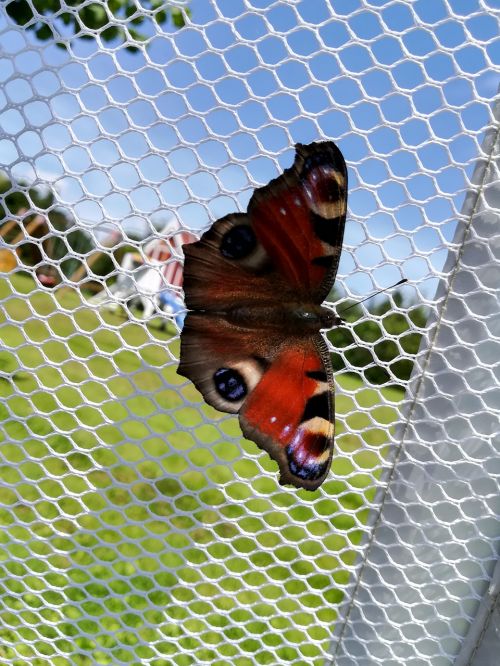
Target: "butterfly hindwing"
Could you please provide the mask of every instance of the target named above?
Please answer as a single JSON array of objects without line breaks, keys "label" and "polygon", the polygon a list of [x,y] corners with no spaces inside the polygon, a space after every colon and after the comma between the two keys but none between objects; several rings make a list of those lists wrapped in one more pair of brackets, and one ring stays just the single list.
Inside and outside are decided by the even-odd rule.
[{"label": "butterfly hindwing", "polygon": [[321,484],[329,471],[333,449],[334,425],[334,396],[330,362],[327,347],[320,335],[299,346],[284,346],[280,353],[263,376],[240,409],[239,418],[243,434],[269,453],[280,467],[280,483],[313,490]]},{"label": "butterfly hindwing", "polygon": [[322,336],[287,340],[278,330],[269,330],[255,343],[256,331],[237,326],[225,317],[189,312],[182,333],[179,373],[189,378],[203,395],[207,403],[221,411],[238,413],[243,434],[269,453],[279,466],[281,475],[280,481],[312,490],[321,484],[329,469],[333,447],[333,425],[334,421],[333,384],[328,352]]},{"label": "butterfly hindwing", "polygon": [[259,336],[259,331],[236,325],[222,314],[210,315],[206,313],[189,312],[185,321],[181,339],[180,363],[177,372],[192,381],[204,397],[206,402],[220,411],[231,413],[238,413],[250,393],[254,390],[264,373],[273,362],[276,352],[283,344],[283,335],[278,331],[268,330],[266,336]]}]

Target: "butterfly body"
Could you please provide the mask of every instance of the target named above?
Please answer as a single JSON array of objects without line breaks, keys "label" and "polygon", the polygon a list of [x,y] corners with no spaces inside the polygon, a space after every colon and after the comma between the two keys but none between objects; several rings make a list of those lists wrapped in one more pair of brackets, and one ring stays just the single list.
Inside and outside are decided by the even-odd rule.
[{"label": "butterfly body", "polygon": [[277,308],[276,304],[247,303],[214,313],[208,313],[209,317],[215,315],[224,317],[235,326],[251,329],[275,329],[288,331],[290,337],[302,337],[317,333],[322,329],[329,329],[341,321],[330,309],[316,304],[282,303]]},{"label": "butterfly body", "polygon": [[294,164],[275,180],[254,192],[246,213],[231,214],[215,222],[198,242],[185,246],[184,291],[188,312],[181,339],[181,357],[178,372],[193,381],[208,403],[222,411],[238,414],[243,433],[268,452],[279,463],[281,482],[313,490],[319,486],[328,473],[333,449],[334,412],[333,403],[333,375],[327,346],[320,332],[341,322],[333,312],[321,304],[332,287],[338,265],[344,228],[347,190],[347,173],[341,153],[332,142],[298,145]]}]

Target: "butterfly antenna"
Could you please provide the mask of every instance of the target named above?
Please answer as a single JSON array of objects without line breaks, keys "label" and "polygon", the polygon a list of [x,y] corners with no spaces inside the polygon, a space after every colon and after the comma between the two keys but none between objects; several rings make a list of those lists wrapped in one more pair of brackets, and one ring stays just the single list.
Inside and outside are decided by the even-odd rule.
[{"label": "butterfly antenna", "polygon": [[374,297],[391,289],[398,286],[408,282],[408,278],[404,278],[394,284],[376,292],[353,304],[341,310],[338,314],[341,315],[347,311]]}]

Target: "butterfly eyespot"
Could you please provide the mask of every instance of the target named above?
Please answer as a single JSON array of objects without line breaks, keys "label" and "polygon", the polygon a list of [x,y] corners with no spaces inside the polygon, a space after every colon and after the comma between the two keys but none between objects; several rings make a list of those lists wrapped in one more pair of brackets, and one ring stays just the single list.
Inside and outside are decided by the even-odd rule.
[{"label": "butterfly eyespot", "polygon": [[247,386],[242,376],[237,370],[229,368],[220,368],[214,373],[213,377],[216,389],[220,396],[226,400],[234,402],[241,400],[247,393]]},{"label": "butterfly eyespot", "polygon": [[255,249],[257,245],[257,240],[253,229],[248,225],[239,224],[233,227],[226,232],[222,238],[220,249],[222,255],[230,259],[242,259],[250,255]]},{"label": "butterfly eyespot", "polygon": [[300,449],[302,447],[296,447],[288,446],[286,452],[289,468],[293,475],[305,480],[313,481],[324,475],[329,466],[329,458],[323,459],[323,456],[319,457],[313,456],[308,456],[306,451]]}]

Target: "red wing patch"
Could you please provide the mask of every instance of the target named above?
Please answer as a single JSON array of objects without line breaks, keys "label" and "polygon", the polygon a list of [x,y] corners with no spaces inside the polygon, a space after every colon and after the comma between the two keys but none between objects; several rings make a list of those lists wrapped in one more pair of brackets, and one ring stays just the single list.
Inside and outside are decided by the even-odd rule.
[{"label": "red wing patch", "polygon": [[240,422],[244,435],[266,450],[278,462],[281,474],[280,481],[313,490],[321,484],[329,470],[332,455],[334,427],[333,390],[318,348],[308,346],[304,348],[289,348],[279,355],[251,393],[240,412]]},{"label": "red wing patch", "polygon": [[344,231],[347,199],[347,169],[341,153],[332,142],[321,144],[297,145],[297,154],[293,165],[280,176],[255,192],[249,204],[248,214],[257,237],[262,244],[274,267],[300,293],[320,304],[328,294],[333,284],[339,263]]}]

